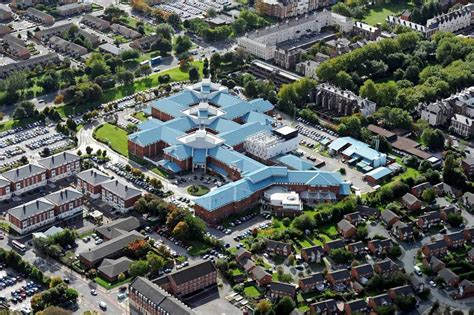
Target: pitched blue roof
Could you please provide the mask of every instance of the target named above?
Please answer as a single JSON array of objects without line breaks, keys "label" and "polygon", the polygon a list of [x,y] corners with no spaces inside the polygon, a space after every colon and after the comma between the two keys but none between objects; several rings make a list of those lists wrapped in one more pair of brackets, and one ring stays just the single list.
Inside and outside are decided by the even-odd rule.
[{"label": "pitched blue roof", "polygon": [[174,162],[173,162],[166,160],[161,160],[157,162],[159,166],[165,170],[169,171],[173,173],[177,173],[181,171],[181,167]]},{"label": "pitched blue roof", "polygon": [[179,145],[173,145],[163,149],[164,152],[173,157],[181,161],[182,161],[192,156],[192,149],[188,146],[181,144],[177,144]]},{"label": "pitched blue roof", "polygon": [[263,113],[267,112],[273,109],[275,107],[267,100],[259,99],[256,99],[249,101],[250,106],[251,104],[251,110],[256,112]]},{"label": "pitched blue roof", "polygon": [[[235,182],[232,182],[214,190],[205,195],[194,200],[195,203],[209,211],[215,210],[230,203],[239,201],[248,197],[255,192],[269,187],[273,185],[284,184],[290,183],[294,184],[318,186],[322,187],[340,185],[340,192],[347,196],[350,192],[350,184],[344,183],[339,173],[334,172],[314,171],[287,171],[286,176],[282,176],[283,174],[282,167],[278,167],[274,170],[271,169],[275,167],[266,167],[260,174],[255,173],[252,179],[248,176]],[[272,176],[268,176],[271,172]]]},{"label": "pitched blue roof", "polygon": [[153,107],[157,109],[161,112],[165,113],[173,117],[179,117],[183,115],[182,110],[186,108],[186,106],[179,103],[168,98],[164,98],[166,99],[162,99],[155,101],[152,105]]},{"label": "pitched blue roof", "polygon": [[238,128],[240,128],[241,125],[231,120],[229,120],[222,118],[216,118],[212,123],[208,125],[208,128],[214,130],[218,133],[228,132],[234,130]]},{"label": "pitched blue roof", "polygon": [[207,154],[206,149],[195,149],[192,156],[193,156],[193,163],[205,163],[206,161]]},{"label": "pitched blue roof", "polygon": [[313,164],[296,156],[292,154],[288,154],[277,158],[277,161],[286,166],[294,170],[306,170],[313,169]]},{"label": "pitched blue roof", "polygon": [[392,173],[392,172],[389,168],[385,167],[379,167],[365,174],[366,176],[370,176],[376,180],[378,180]]},{"label": "pitched blue roof", "polygon": [[150,129],[161,126],[163,123],[162,121],[154,118],[151,118],[137,125],[137,128],[140,130],[145,130]]},{"label": "pitched blue roof", "polygon": [[160,141],[164,141],[170,145],[179,144],[178,138],[185,133],[166,127],[161,126],[159,127],[153,128],[141,131],[139,131],[128,136],[128,139],[132,140],[132,141],[141,145],[146,146]]},{"label": "pitched blue roof", "polygon": [[225,147],[216,147],[208,150],[208,155],[216,159],[217,160],[229,165],[236,167],[242,175],[250,173],[260,169],[264,167],[264,165],[236,151],[224,148]]},{"label": "pitched blue roof", "polygon": [[237,104],[242,102],[243,101],[239,98],[235,96],[225,93],[219,92],[221,93],[218,93],[208,101],[219,106],[223,108]]},{"label": "pitched blue roof", "polygon": [[183,116],[184,117],[179,117],[168,121],[163,123],[163,126],[183,132],[185,132],[189,130],[197,127],[196,125],[190,118]]},{"label": "pitched blue roof", "polygon": [[223,169],[219,167],[212,163],[207,164],[207,167],[217,173],[225,177],[228,176],[228,173]]},{"label": "pitched blue roof", "polygon": [[369,165],[372,165],[376,167],[381,165],[385,165],[386,161],[386,155],[375,150],[365,143],[350,137],[343,137],[335,140],[328,146],[329,150],[339,151],[347,146],[342,153],[347,156],[354,158],[361,158],[367,161]]},{"label": "pitched blue roof", "polygon": [[243,118],[246,123],[257,122],[261,123],[262,124],[272,124],[274,121],[275,120],[271,117],[265,114],[253,111],[252,111],[248,113],[243,117]]},{"label": "pitched blue roof", "polygon": [[191,105],[199,103],[200,101],[199,97],[197,97],[192,91],[186,90],[184,90],[180,92],[170,96],[166,99],[168,99],[183,106],[184,107],[188,107]]},{"label": "pitched blue roof", "polygon": [[263,125],[257,122],[252,123],[248,123],[240,126],[240,128],[232,130],[233,131],[226,132],[219,134],[219,138],[220,137],[225,140],[226,144],[230,146],[234,146],[238,144],[242,143],[250,136],[259,132],[266,130],[272,130],[271,126],[267,125]]},{"label": "pitched blue roof", "polygon": [[242,101],[240,103],[234,104],[226,107],[222,109],[225,113],[224,118],[231,120],[241,117],[245,115],[251,111],[251,108],[246,102]]}]

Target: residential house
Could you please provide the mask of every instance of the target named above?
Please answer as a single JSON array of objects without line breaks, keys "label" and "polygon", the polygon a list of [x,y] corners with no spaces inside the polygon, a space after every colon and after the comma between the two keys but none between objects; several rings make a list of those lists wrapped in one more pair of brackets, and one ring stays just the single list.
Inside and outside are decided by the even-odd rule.
[{"label": "residential house", "polygon": [[196,315],[195,311],[190,308],[183,303],[149,280],[143,277],[136,277],[129,285],[129,304],[130,314],[139,315],[159,315],[166,314],[189,315]]},{"label": "residential house", "polygon": [[[38,67],[42,67],[45,68],[50,66],[59,64],[60,62],[59,55],[52,53],[48,53],[39,56],[30,58],[26,60],[22,60],[14,63],[10,63],[5,65],[0,66],[0,79],[4,79],[13,73],[21,71],[33,70]],[[0,33],[4,28],[0,27]]]},{"label": "residential house", "polygon": [[400,271],[400,267],[390,259],[386,258],[385,260],[379,261],[375,263],[374,267],[374,271],[378,274],[382,276],[388,276],[396,272]]},{"label": "residential house", "polygon": [[57,36],[51,36],[48,43],[49,47],[56,51],[57,52],[71,57],[76,59],[88,53],[88,49],[84,47],[69,41],[63,39]]},{"label": "residential house", "polygon": [[321,272],[317,272],[317,273],[312,274],[309,276],[302,278],[299,279],[299,287],[303,293],[311,292],[316,290],[320,291],[324,290],[325,277],[324,276]]},{"label": "residential house", "polygon": [[351,243],[347,245],[347,249],[356,256],[366,255],[368,251],[368,249],[362,241],[358,241],[358,242]]},{"label": "residential house", "polygon": [[340,269],[342,270],[331,271],[326,274],[326,279],[332,286],[340,284],[350,285],[351,276],[351,273],[346,269]]},{"label": "residential house", "polygon": [[420,106],[421,112],[420,111],[421,118],[429,123],[429,125],[436,127],[439,126],[445,126],[448,124],[449,120],[453,113],[453,108],[448,102],[440,101],[427,104],[423,104]]},{"label": "residential house", "polygon": [[400,217],[392,211],[387,209],[381,212],[382,221],[383,221],[387,228],[389,228],[396,222],[400,220]]},{"label": "residential house", "polygon": [[361,264],[363,265],[353,266],[351,269],[351,273],[352,279],[353,279],[363,284],[366,284],[369,279],[374,275],[374,271],[372,265],[368,264]]},{"label": "residential house", "polygon": [[104,32],[108,31],[110,28],[110,22],[104,19],[95,16],[91,14],[88,14],[84,15],[81,21],[84,24],[94,29]]},{"label": "residential house", "polygon": [[142,52],[147,52],[151,50],[153,45],[158,42],[161,41],[161,35],[157,34],[153,35],[147,36],[134,40],[130,45],[130,47],[131,47],[138,50]]},{"label": "residential house", "polygon": [[413,288],[409,285],[404,285],[392,288],[391,287],[388,291],[388,294],[392,300],[396,300],[394,299],[401,296],[413,296],[414,294]]},{"label": "residential house", "polygon": [[101,194],[102,200],[108,203],[115,208],[123,212],[124,212],[132,208],[134,204],[142,195],[142,191],[133,187],[128,184],[124,184],[117,180],[110,180],[112,181],[105,182],[101,184],[102,188],[102,192]]},{"label": "residential house", "polygon": [[20,195],[24,193],[46,185],[47,181],[46,169],[40,166],[32,164],[27,165],[23,166],[2,173],[2,176],[6,179],[10,181],[10,188],[14,195]]},{"label": "residential house", "polygon": [[142,240],[146,237],[134,230],[123,234],[94,247],[92,249],[84,251],[79,253],[79,259],[83,265],[89,268],[95,268],[99,266],[104,259],[115,259],[123,256],[123,251],[128,245],[128,244],[137,240]]},{"label": "residential house", "polygon": [[461,209],[455,204],[453,204],[446,207],[444,207],[439,210],[441,220],[446,221],[447,221],[448,217],[450,214],[461,213]]},{"label": "residential house", "polygon": [[471,243],[474,242],[474,227],[466,227],[463,231],[465,240],[471,242]]},{"label": "residential house", "polygon": [[473,282],[467,279],[465,279],[461,281],[458,286],[458,295],[456,295],[456,298],[466,298],[474,296],[474,286]]},{"label": "residential house", "polygon": [[80,158],[77,154],[70,152],[65,152],[64,152],[44,158],[37,161],[38,164],[46,169],[48,181],[53,182],[57,180],[77,174],[80,170]]},{"label": "residential house", "polygon": [[474,133],[474,121],[473,119],[460,114],[455,114],[451,119],[451,127],[453,128],[454,132],[463,137],[471,137]]},{"label": "residential house", "polygon": [[337,229],[341,236],[346,239],[350,239],[356,234],[357,230],[357,229],[352,223],[345,219],[343,219],[337,223]]},{"label": "residential house", "polygon": [[433,242],[425,244],[422,247],[422,251],[425,256],[437,256],[437,257],[445,255],[447,253],[448,247],[446,240],[442,239],[441,240],[437,240]]},{"label": "residential house", "polygon": [[88,194],[95,199],[101,197],[102,188],[102,184],[111,180],[111,177],[96,169],[91,169],[83,171],[77,174],[77,188],[83,192]]},{"label": "residential house", "polygon": [[251,272],[257,266],[253,260],[249,258],[245,257],[242,257],[238,262],[238,263],[245,271],[247,273]]},{"label": "residential house", "polygon": [[421,198],[423,191],[427,189],[432,188],[432,185],[428,182],[425,182],[421,183],[412,187],[410,191],[411,191],[411,195],[412,194],[418,198]]},{"label": "residential house", "polygon": [[358,204],[357,209],[361,217],[362,216],[364,218],[370,218],[374,217],[377,218],[380,216],[380,212],[381,212],[379,209],[370,207],[363,205],[359,205]]},{"label": "residential house", "polygon": [[392,232],[399,240],[404,241],[412,241],[414,238],[414,231],[413,224],[411,223],[406,223],[401,221],[397,221],[392,227]]},{"label": "residential house", "polygon": [[111,30],[115,33],[121,35],[126,38],[129,39],[136,39],[142,36],[143,35],[136,31],[122,25],[116,23],[111,25]]},{"label": "residential house", "polygon": [[355,22],[353,31],[356,36],[361,36],[361,37],[371,41],[375,41],[381,34],[381,29],[375,26],[372,26],[368,24],[361,22],[356,21],[358,22]]},{"label": "residential house", "polygon": [[266,245],[266,250],[269,254],[281,256],[285,256],[286,257],[292,253],[292,247],[291,243],[287,243],[278,241],[271,240],[267,240]]},{"label": "residential house", "polygon": [[59,15],[63,17],[66,17],[83,13],[84,12],[88,12],[92,11],[92,7],[91,3],[83,2],[80,3],[78,2],[74,3],[71,3],[59,6],[56,8]]},{"label": "residential house", "polygon": [[444,234],[444,239],[446,242],[448,246],[448,248],[458,248],[464,246],[465,240],[463,231],[456,231],[458,232],[449,233],[445,235]]},{"label": "residential house", "polygon": [[6,179],[0,175],[0,201],[8,199],[10,199],[12,194],[12,190],[10,181]]},{"label": "residential house", "polygon": [[389,239],[373,239],[368,241],[368,248],[373,255],[380,256],[387,255],[391,250],[393,246],[393,242]]},{"label": "residential house", "polygon": [[368,298],[368,302],[367,303],[369,307],[375,310],[380,307],[385,306],[389,306],[393,304],[391,299],[389,295],[386,293],[381,294],[376,296],[372,296]]},{"label": "residential house", "polygon": [[275,300],[286,296],[293,298],[295,297],[296,293],[296,287],[292,284],[274,281],[270,282],[269,293],[270,298],[275,299]]},{"label": "residential house", "polygon": [[462,168],[464,172],[467,176],[473,176],[474,174],[474,158],[466,158],[462,160],[461,165]]},{"label": "residential house", "polygon": [[369,309],[368,310],[368,305],[365,299],[358,299],[356,300],[352,300],[344,303],[344,310],[346,315],[357,314],[367,314]]},{"label": "residential house", "polygon": [[425,230],[429,229],[434,226],[439,224],[441,221],[440,211],[430,211],[418,217],[417,224],[420,229]]},{"label": "residential house", "polygon": [[422,205],[422,203],[417,197],[410,193],[407,193],[402,197],[401,202],[405,208],[406,207],[409,211],[416,211],[421,209]]},{"label": "residential house", "polygon": [[460,279],[451,269],[447,268],[442,268],[438,273],[438,277],[440,277],[444,282],[447,286],[452,287],[457,287],[460,281]]},{"label": "residential house", "polygon": [[338,309],[337,302],[333,299],[327,299],[329,300],[325,300],[318,302],[317,302],[310,304],[310,314],[313,315],[328,315],[341,314],[342,312]]},{"label": "residential house", "polygon": [[419,277],[414,274],[410,274],[412,275],[409,275],[409,278],[411,286],[415,292],[416,293],[418,294],[423,292],[425,288],[425,284],[422,278]]},{"label": "residential house", "polygon": [[320,263],[324,252],[323,248],[319,245],[315,245],[315,246],[304,248],[301,249],[300,255],[304,262],[309,263]]},{"label": "residential house", "polygon": [[438,273],[441,269],[445,268],[445,263],[439,259],[435,256],[427,256],[423,258],[423,264],[426,268],[430,268],[433,272]]},{"label": "residential house", "polygon": [[130,216],[129,217],[121,218],[112,221],[107,224],[100,226],[96,227],[95,230],[96,234],[105,240],[109,240],[124,234],[124,232],[129,232],[134,230],[138,230],[141,224],[139,220],[136,217]]},{"label": "residential house", "polygon": [[54,205],[54,215],[56,219],[63,219],[75,216],[83,213],[83,194],[76,190],[70,187],[68,187],[50,194],[43,197]]},{"label": "residential house", "polygon": [[338,249],[345,248],[345,244],[343,240],[342,239],[338,239],[336,240],[330,241],[325,243],[324,246],[324,250],[326,254],[328,254],[333,250]]},{"label": "residential house", "polygon": [[469,192],[465,192],[467,193],[464,193],[461,199],[462,204],[467,208],[465,209],[473,209],[474,205],[474,193]]},{"label": "residential house", "polygon": [[116,282],[120,274],[128,275],[128,270],[130,265],[133,261],[126,257],[122,257],[117,259],[104,259],[100,265],[97,270],[99,274],[109,282],[111,283]]},{"label": "residential house", "polygon": [[266,271],[263,267],[259,266],[257,266],[251,270],[250,273],[251,278],[255,281],[256,281],[257,285],[261,287],[264,287],[269,284],[272,280],[272,275]]},{"label": "residential house", "polygon": [[468,258],[469,262],[474,263],[474,248],[471,248],[471,250],[469,250],[468,254]]},{"label": "residential house", "polygon": [[26,16],[31,19],[37,22],[48,25],[51,25],[55,23],[55,20],[53,16],[37,9],[32,7],[31,7],[26,10]]},{"label": "residential house", "polygon": [[15,59],[19,59],[24,60],[29,59],[31,56],[30,52],[26,46],[25,41],[17,37],[10,34],[7,34],[2,37],[3,44],[0,48],[2,52]]},{"label": "residential house", "polygon": [[455,189],[451,186],[443,182],[433,185],[433,189],[437,192],[438,196],[444,196],[455,197],[457,193]]},{"label": "residential house", "polygon": [[356,226],[360,223],[364,221],[364,220],[360,212],[356,211],[357,212],[354,212],[347,214],[344,215],[343,218],[350,222],[352,224]]},{"label": "residential house", "polygon": [[243,247],[242,247],[238,249],[237,250],[235,254],[235,260],[238,262],[244,258],[251,259],[252,254]]}]

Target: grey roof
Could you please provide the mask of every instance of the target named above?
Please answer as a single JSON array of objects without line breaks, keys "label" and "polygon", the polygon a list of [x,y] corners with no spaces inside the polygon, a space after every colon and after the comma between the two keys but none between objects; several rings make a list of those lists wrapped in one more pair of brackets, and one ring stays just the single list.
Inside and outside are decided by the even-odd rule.
[{"label": "grey roof", "polygon": [[105,182],[110,180],[112,178],[111,177],[96,169],[90,169],[81,172],[76,175],[77,177],[78,178],[92,185],[97,185]]},{"label": "grey roof", "polygon": [[131,186],[127,184],[123,184],[123,183],[117,180],[110,180],[112,181],[105,182],[102,184],[102,188],[107,190],[125,200],[135,197],[142,194],[142,191]]},{"label": "grey roof", "polygon": [[0,175],[0,187],[4,187],[10,185],[10,181]]},{"label": "grey roof", "polygon": [[264,268],[260,266],[256,266],[251,272],[255,279],[259,280],[263,278],[268,275],[270,275]]},{"label": "grey roof", "polygon": [[44,198],[40,198],[35,200],[28,202],[24,204],[8,210],[9,214],[21,220],[33,216],[33,215],[54,209],[54,205]]},{"label": "grey roof", "polygon": [[371,299],[374,301],[377,306],[387,305],[391,305],[392,304],[392,300],[391,299],[387,293],[384,293],[376,296],[370,297],[368,298]]},{"label": "grey roof", "polygon": [[437,240],[431,243],[425,244],[430,250],[434,250],[436,249],[443,248],[447,247],[447,244],[445,240],[443,239],[439,240]]},{"label": "grey roof", "polygon": [[34,175],[38,175],[42,173],[45,173],[46,171],[43,167],[32,164],[27,164],[29,165],[22,166],[3,173],[2,176],[14,183],[30,177]]},{"label": "grey roof", "polygon": [[346,232],[356,227],[346,219],[343,219],[337,223],[337,227],[344,232]]},{"label": "grey roof", "polygon": [[268,248],[276,250],[279,249],[283,250],[285,247],[287,250],[291,250],[292,245],[289,243],[282,242],[273,240],[267,240],[266,244],[267,250]]},{"label": "grey roof", "polygon": [[361,265],[360,265],[352,267],[353,269],[357,270],[358,273],[361,274],[373,273],[373,269],[372,265],[368,264],[363,264]]},{"label": "grey roof", "polygon": [[204,276],[217,271],[216,267],[214,265],[211,261],[207,260],[197,264],[175,272],[168,275],[168,277],[171,277],[177,285],[179,285],[200,277]]},{"label": "grey roof", "polygon": [[138,219],[134,217],[130,216],[130,217],[123,218],[115,220],[105,225],[96,228],[95,231],[100,234],[107,239],[111,239],[118,236],[122,235],[123,231],[127,232],[138,229],[140,227],[140,223]]},{"label": "grey roof", "polygon": [[250,259],[246,257],[245,257],[239,261],[239,263],[246,271],[250,270],[255,267],[256,267],[256,265],[253,260]]},{"label": "grey roof", "polygon": [[455,279],[459,278],[458,277],[451,269],[447,268],[443,268],[438,272],[438,276],[440,277],[447,283],[452,280]]},{"label": "grey roof", "polygon": [[402,198],[404,202],[405,202],[410,205],[412,205],[419,200],[417,197],[410,193],[406,193]]},{"label": "grey roof", "polygon": [[336,240],[330,241],[325,244],[325,246],[328,246],[331,250],[333,249],[344,248],[345,246],[344,241],[342,239],[338,239]]},{"label": "grey roof", "polygon": [[118,259],[104,259],[102,263],[98,268],[99,271],[104,274],[111,278],[117,277],[120,273],[124,273],[128,271],[129,266],[133,261],[129,259],[126,257],[122,257]]},{"label": "grey roof", "polygon": [[285,292],[290,294],[294,294],[296,290],[296,287],[292,284],[284,283],[282,282],[272,281],[270,285],[270,290],[275,291]]},{"label": "grey roof", "polygon": [[311,253],[317,254],[318,252],[321,253],[324,251],[322,247],[320,245],[316,245],[314,246],[303,248],[302,247],[301,252],[305,252],[309,255],[313,254]]},{"label": "grey roof", "polygon": [[350,278],[350,272],[346,269],[340,269],[342,270],[332,271],[327,274],[330,275],[337,281],[338,280],[340,280]]},{"label": "grey roof", "polygon": [[386,223],[390,222],[393,218],[399,218],[399,216],[392,211],[390,210],[384,210],[381,214],[383,221]]},{"label": "grey roof", "polygon": [[40,165],[48,169],[50,169],[58,167],[72,162],[79,161],[80,157],[76,154],[69,152],[63,152],[58,154],[41,159],[37,161]]},{"label": "grey roof", "polygon": [[82,196],[84,195],[78,191],[77,190],[70,187],[68,187],[43,197],[52,203],[59,206],[59,205],[63,205],[83,197]]},{"label": "grey roof", "polygon": [[435,267],[442,265],[444,266],[444,262],[439,259],[435,256],[431,256],[429,259],[429,263],[432,268]]},{"label": "grey roof", "polygon": [[450,239],[455,241],[458,240],[463,240],[464,238],[464,233],[461,229],[461,231],[454,232],[452,233],[446,234],[446,237],[450,238]]},{"label": "grey roof", "polygon": [[101,260],[108,257],[108,256],[120,251],[124,248],[131,242],[136,240],[140,240],[145,239],[143,235],[136,231],[130,231],[111,240],[105,242],[95,247],[88,251],[81,252],[79,255],[85,259],[93,263]]},{"label": "grey roof", "polygon": [[376,262],[376,266],[377,265],[381,268],[382,272],[391,271],[389,270],[395,269],[393,268],[399,269],[399,266],[390,259],[388,258],[385,259],[385,260],[378,262]]},{"label": "grey roof", "polygon": [[303,278],[300,279],[301,282],[306,285],[320,282],[324,281],[324,276],[321,272],[317,272],[307,277]]},{"label": "grey roof", "polygon": [[367,302],[363,299],[357,299],[359,300],[354,300],[347,302],[346,301],[346,305],[348,305],[352,312],[353,311],[360,310],[368,307]]},{"label": "grey roof", "polygon": [[389,289],[392,290],[396,293],[397,297],[399,295],[403,295],[407,296],[415,294],[414,293],[412,287],[409,285],[402,285],[404,286],[400,286]]},{"label": "grey roof", "polygon": [[337,302],[333,299],[330,299],[318,302],[311,304],[311,306],[315,308],[316,314],[328,313],[331,314],[336,311],[337,311]]},{"label": "grey roof", "polygon": [[153,308],[162,310],[168,314],[179,315],[188,315],[195,314],[195,312],[180,301],[171,296],[171,295],[157,285],[153,284],[150,280],[142,277],[136,277],[130,284],[130,290],[135,291],[141,294],[149,303]]}]

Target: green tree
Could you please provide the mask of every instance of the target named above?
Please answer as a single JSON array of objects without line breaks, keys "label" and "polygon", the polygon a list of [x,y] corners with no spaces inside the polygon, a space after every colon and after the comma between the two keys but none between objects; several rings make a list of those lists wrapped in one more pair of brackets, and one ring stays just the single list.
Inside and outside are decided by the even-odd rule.
[{"label": "green tree", "polygon": [[423,130],[421,137],[421,141],[429,148],[434,151],[441,150],[444,148],[445,137],[442,131],[438,129],[427,128]]},{"label": "green tree", "polygon": [[195,82],[199,81],[199,72],[197,68],[195,67],[191,67],[189,70],[188,75],[189,73],[189,79],[191,82]]},{"label": "green tree", "polygon": [[177,55],[187,52],[192,46],[192,43],[189,37],[185,35],[178,35],[180,36],[176,37],[175,46],[175,51]]},{"label": "green tree", "polygon": [[331,259],[333,259],[335,263],[341,264],[352,260],[353,259],[353,255],[351,252],[344,248],[337,248],[339,249],[335,249],[331,250],[330,255]]},{"label": "green tree", "polygon": [[351,116],[349,117],[344,119],[343,121],[338,127],[337,131],[340,135],[345,136],[349,136],[355,138],[360,139],[361,135],[360,136],[362,126],[361,123],[360,119],[356,116]]},{"label": "green tree", "polygon": [[294,309],[296,305],[292,298],[287,296],[284,296],[275,306],[275,312],[276,314],[289,315]]},{"label": "green tree", "polygon": [[270,301],[266,299],[262,299],[257,303],[255,312],[256,314],[257,315],[268,315],[272,308],[272,305]]},{"label": "green tree", "polygon": [[129,269],[129,273],[131,277],[145,276],[150,270],[150,267],[147,261],[145,260],[139,260],[130,264]]},{"label": "green tree", "polygon": [[448,223],[452,226],[455,227],[459,227],[463,222],[463,215],[462,217],[461,213],[450,213],[447,218]]},{"label": "green tree", "polygon": [[435,199],[437,196],[436,191],[432,188],[428,188],[424,190],[422,194],[422,198],[425,202],[430,203],[432,203]]}]

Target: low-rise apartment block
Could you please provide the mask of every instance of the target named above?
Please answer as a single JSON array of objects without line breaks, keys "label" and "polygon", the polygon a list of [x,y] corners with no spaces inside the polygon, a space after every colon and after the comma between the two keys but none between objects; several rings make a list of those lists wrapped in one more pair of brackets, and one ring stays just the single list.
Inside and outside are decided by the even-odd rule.
[{"label": "low-rise apartment block", "polygon": [[3,22],[8,21],[12,19],[12,12],[4,9],[0,9],[0,22]]},{"label": "low-rise apartment block", "polygon": [[3,200],[10,199],[12,194],[12,190],[10,181],[6,179],[0,175],[0,201]]},{"label": "low-rise apartment block", "polygon": [[151,50],[152,45],[161,40],[161,36],[157,34],[153,35],[147,36],[134,40],[130,45],[130,47],[134,48],[143,52],[146,52]]},{"label": "low-rise apartment block", "polygon": [[108,203],[119,210],[124,212],[132,208],[134,204],[142,195],[142,191],[131,186],[127,184],[122,183],[117,180],[114,180],[102,183],[102,189],[101,196],[102,200]]},{"label": "low-rise apartment block", "polygon": [[47,177],[49,181],[53,182],[60,179],[71,176],[80,172],[80,158],[77,154],[70,152],[64,152],[51,156],[38,160],[38,164],[46,169]]},{"label": "low-rise apartment block", "polygon": [[51,48],[57,52],[69,56],[73,58],[78,58],[88,53],[88,49],[84,47],[69,41],[63,39],[57,36],[51,36],[48,43]]},{"label": "low-rise apartment block", "polygon": [[451,119],[451,125],[455,133],[466,138],[474,135],[474,120],[471,118],[459,114],[455,114]]},{"label": "low-rise apartment block", "polygon": [[110,28],[110,22],[104,19],[95,16],[91,14],[86,14],[82,19],[82,23],[94,29],[96,29],[103,32],[108,31]]},{"label": "low-rise apartment block", "polygon": [[51,65],[59,64],[60,60],[58,55],[54,53],[50,53],[43,55],[14,63],[7,64],[0,67],[0,78],[3,79],[7,77],[12,73],[20,71],[30,70],[34,70],[37,66],[43,67],[47,67]]},{"label": "low-rise apartment block", "polygon": [[76,184],[78,189],[84,193],[90,195],[90,197],[95,199],[101,197],[102,188],[102,184],[111,180],[111,177],[98,170],[94,169],[89,169],[77,174],[77,182]]},{"label": "low-rise apartment block", "polygon": [[50,25],[54,24],[55,20],[53,16],[37,9],[32,7],[31,7],[26,10],[26,16],[35,21],[43,24]]},{"label": "low-rise apartment block", "polygon": [[15,195],[19,195],[25,192],[27,192],[46,185],[47,180],[46,169],[40,166],[29,164],[24,166],[4,172],[2,175],[4,178],[10,181],[11,189]]},{"label": "low-rise apartment block", "polygon": [[119,24],[112,24],[111,26],[111,30],[115,33],[123,36],[128,39],[136,39],[142,36],[142,34],[134,30]]},{"label": "low-rise apartment block", "polygon": [[93,9],[91,3],[71,3],[60,6],[57,7],[58,14],[63,17],[65,17],[79,14],[83,12],[89,12]]},{"label": "low-rise apartment block", "polygon": [[24,41],[15,36],[8,34],[2,38],[3,44],[0,49],[1,49],[3,53],[10,56],[15,59],[20,59],[24,60],[29,59],[31,55]]}]

